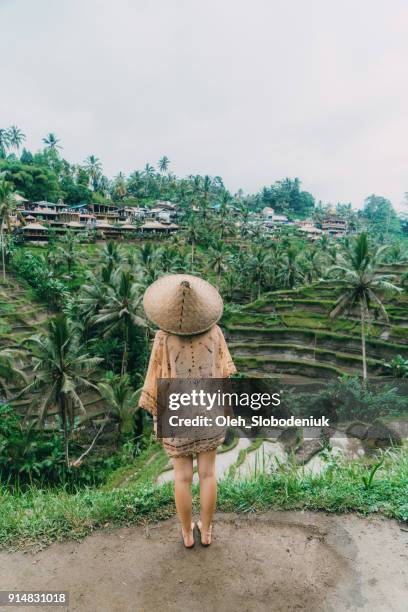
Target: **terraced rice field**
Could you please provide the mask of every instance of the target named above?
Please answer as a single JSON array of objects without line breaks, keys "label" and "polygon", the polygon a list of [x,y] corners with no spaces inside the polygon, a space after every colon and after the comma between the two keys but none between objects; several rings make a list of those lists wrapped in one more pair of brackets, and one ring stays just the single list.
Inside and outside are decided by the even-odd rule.
[{"label": "terraced rice field", "polygon": [[[8,275],[5,282],[0,282],[0,348],[20,348],[24,340],[31,336],[44,330],[50,314],[45,305],[41,306],[32,295],[31,291],[20,284],[15,277]],[[105,413],[105,404],[95,392],[85,392],[81,397],[88,413],[88,418],[95,418]],[[30,395],[16,399],[12,399],[12,404],[20,414],[25,414],[34,395]],[[29,382],[32,376],[29,366],[23,363],[21,369],[24,371]],[[12,397],[18,388],[10,386],[9,390]],[[48,425],[52,425],[50,418]],[[53,411],[49,413],[52,418]]]},{"label": "terraced rice field", "polygon": [[[362,369],[360,320],[357,313],[353,312],[348,316],[335,320],[328,317],[339,291],[334,287],[317,284],[311,287],[290,291],[270,292],[255,302],[244,307],[240,313],[230,314],[223,323],[233,358],[242,372],[251,375],[278,377],[287,382],[315,382],[337,377],[343,373],[361,373]],[[383,297],[389,316],[389,323],[379,320],[377,311],[371,311],[372,319],[367,337],[367,362],[369,377],[377,378],[385,375],[384,361],[388,361],[399,354],[408,359],[408,294],[400,294],[391,298]]]}]

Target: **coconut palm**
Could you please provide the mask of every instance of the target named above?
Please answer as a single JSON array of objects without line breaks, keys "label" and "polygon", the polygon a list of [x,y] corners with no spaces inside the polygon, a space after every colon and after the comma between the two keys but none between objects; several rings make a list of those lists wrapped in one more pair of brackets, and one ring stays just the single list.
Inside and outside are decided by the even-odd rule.
[{"label": "coconut palm", "polygon": [[339,264],[332,266],[328,271],[328,276],[334,275],[336,284],[341,288],[342,292],[329,315],[334,319],[358,306],[360,313],[362,358],[363,364],[363,379],[366,380],[367,376],[366,345],[366,324],[370,318],[370,304],[374,305],[385,321],[389,323],[389,318],[381,298],[382,293],[386,291],[401,291],[401,289],[391,282],[395,279],[395,275],[379,273],[380,258],[387,247],[383,246],[375,249],[370,249],[367,234],[362,232],[355,240],[351,248],[339,256]]},{"label": "coconut palm", "polygon": [[61,144],[60,146],[60,141],[56,136],[54,133],[49,133],[46,137],[42,139],[42,141],[46,146],[46,148],[50,151],[57,152],[58,149],[62,149]]},{"label": "coconut palm", "polygon": [[102,266],[97,273],[89,272],[84,283],[81,286],[78,296],[78,306],[81,319],[85,325],[84,334],[87,335],[87,326],[100,311],[104,305],[106,301],[107,290],[111,283],[112,277],[112,269],[108,266]]},{"label": "coconut palm", "polygon": [[133,433],[133,421],[134,415],[138,409],[137,404],[141,389],[135,391],[131,387],[128,375],[116,376],[105,382],[101,382],[98,386],[100,393],[107,403],[109,407],[110,412],[117,416],[119,424],[119,437],[127,438]]},{"label": "coconut palm", "polygon": [[166,156],[162,156],[164,157],[161,157],[158,163],[159,171],[162,173],[166,173],[169,167],[170,161],[168,157]]},{"label": "coconut palm", "polygon": [[16,364],[17,358],[23,356],[23,351],[5,348],[0,350],[0,396],[2,395],[7,398],[11,384],[16,384],[27,383],[27,379],[25,374]]},{"label": "coconut palm", "polygon": [[134,279],[130,272],[119,269],[113,278],[113,285],[107,289],[106,302],[104,306],[94,318],[93,323],[102,327],[104,337],[108,337],[118,333],[122,337],[123,343],[123,351],[121,371],[122,375],[126,373],[128,364],[128,353],[130,333],[133,328],[138,328],[147,326],[142,316],[142,294],[140,285]]},{"label": "coconut palm", "polygon": [[120,247],[115,241],[110,241],[105,243],[101,255],[102,264],[108,268],[112,272],[119,267],[123,260],[123,254]]},{"label": "coconut palm", "polygon": [[4,128],[0,128],[0,157],[5,157],[5,156],[10,145],[9,132],[8,130]]},{"label": "coconut palm", "polygon": [[265,282],[270,270],[271,264],[271,255],[261,247],[254,247],[251,251],[247,264],[247,270],[250,276],[257,288],[257,297],[259,298],[261,294],[262,283]]},{"label": "coconut palm", "polygon": [[49,321],[47,333],[33,336],[25,341],[33,367],[33,381],[24,388],[23,393],[28,394],[33,393],[26,420],[36,408],[38,422],[42,427],[50,410],[56,408],[61,419],[63,429],[66,466],[70,466],[68,442],[74,423],[75,408],[79,410],[82,414],[86,414],[86,409],[80,396],[81,392],[91,388],[97,389],[92,379],[96,367],[103,359],[90,356],[81,344],[73,326],[64,315],[59,315]]},{"label": "coconut palm", "polygon": [[221,274],[227,270],[229,261],[230,259],[230,255],[223,241],[219,241],[209,248],[208,255],[208,264],[209,268],[215,272],[217,280],[216,285],[218,289],[220,288]]},{"label": "coconut palm", "polygon": [[186,225],[183,230],[186,239],[191,245],[191,270],[193,270],[194,260],[195,248],[199,239],[200,232],[198,222],[196,217],[193,213],[188,217]]},{"label": "coconut palm", "polygon": [[302,281],[304,277],[304,270],[300,259],[298,250],[293,246],[288,246],[279,258],[280,264],[280,268],[278,271],[278,279],[282,286],[286,288],[293,289],[298,281]]},{"label": "coconut palm", "polygon": [[127,188],[126,179],[125,175],[120,171],[115,178],[112,185],[112,193],[113,197],[122,200],[127,194]]},{"label": "coconut palm", "polygon": [[59,250],[61,259],[66,263],[68,272],[68,276],[71,277],[72,275],[73,268],[76,262],[78,255],[77,247],[79,242],[78,236],[72,232],[68,230],[61,240]]},{"label": "coconut palm", "polygon": [[94,155],[89,155],[85,161],[85,168],[89,175],[92,186],[94,191],[97,191],[99,186],[99,181],[101,177],[102,173],[102,164],[98,158]]},{"label": "coconut palm", "polygon": [[22,144],[26,139],[26,135],[21,131],[23,130],[19,129],[15,124],[8,129],[8,136],[10,145],[18,151],[19,151],[20,147]]},{"label": "coconut palm", "polygon": [[6,251],[5,226],[10,230],[11,222],[11,217],[15,209],[16,204],[12,184],[4,179],[4,177],[0,176],[0,242],[2,257],[2,263],[3,281],[6,277],[5,268]]}]

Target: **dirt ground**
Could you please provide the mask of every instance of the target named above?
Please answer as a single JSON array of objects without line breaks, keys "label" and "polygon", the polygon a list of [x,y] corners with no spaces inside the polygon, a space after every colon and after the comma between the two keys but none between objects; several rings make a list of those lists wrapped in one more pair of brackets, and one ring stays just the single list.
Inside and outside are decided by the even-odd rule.
[{"label": "dirt ground", "polygon": [[[379,518],[364,519],[351,515],[338,516],[313,513],[268,513],[253,515],[218,514],[216,518],[213,545],[207,549],[198,545],[192,550],[183,549],[176,519],[145,527],[130,527],[99,531],[80,542],[56,543],[39,552],[0,553],[0,590],[68,590],[70,599],[69,610],[85,612],[149,612],[153,611],[184,612],[311,611],[340,611],[401,612],[407,610],[408,580],[408,530],[395,522]],[[5,612],[17,608],[4,607]],[[48,608],[43,609],[60,610],[65,608]]]}]

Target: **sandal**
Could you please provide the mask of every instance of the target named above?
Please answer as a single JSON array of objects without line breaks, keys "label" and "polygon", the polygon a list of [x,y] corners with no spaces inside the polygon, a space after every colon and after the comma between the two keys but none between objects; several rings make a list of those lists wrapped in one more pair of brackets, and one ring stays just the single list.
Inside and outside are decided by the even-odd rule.
[{"label": "sandal", "polygon": [[185,543],[184,534],[183,528],[181,528],[181,536],[182,542],[185,548],[190,549],[194,547],[195,546],[194,531],[195,525],[193,521],[191,524],[191,530],[193,533],[193,544],[189,546],[188,547]]},{"label": "sandal", "polygon": [[198,521],[196,527],[197,525],[197,529],[200,535],[200,542],[203,547],[207,547],[211,545],[212,529],[213,525],[211,523],[210,525],[207,531],[206,530],[207,537],[209,541],[208,543],[203,543],[202,539],[201,538],[202,533],[200,528],[199,523],[201,526],[201,521]]}]

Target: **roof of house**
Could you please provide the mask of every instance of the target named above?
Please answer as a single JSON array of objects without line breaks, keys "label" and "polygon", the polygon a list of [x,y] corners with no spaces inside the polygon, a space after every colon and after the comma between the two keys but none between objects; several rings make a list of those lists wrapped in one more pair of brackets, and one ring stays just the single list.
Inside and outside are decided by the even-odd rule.
[{"label": "roof of house", "polygon": [[97,220],[96,225],[96,229],[100,228],[111,229],[114,227],[112,224],[105,222],[98,222]]},{"label": "roof of house", "polygon": [[151,221],[144,223],[141,227],[141,229],[178,229],[178,225],[170,223],[171,224],[166,224],[156,221]]},{"label": "roof of house", "polygon": [[28,200],[19,194],[14,192],[13,197],[16,202],[27,202]]},{"label": "roof of house", "polygon": [[314,225],[303,225],[298,228],[300,232],[301,231],[307,233],[322,233],[322,230],[313,226]]},{"label": "roof of house", "polygon": [[39,223],[30,223],[22,227],[23,230],[43,230],[47,231],[49,229]]}]

